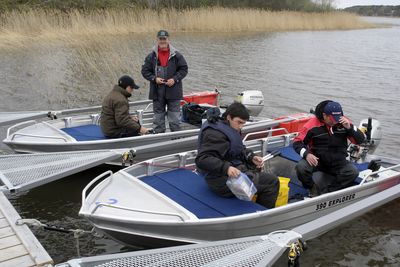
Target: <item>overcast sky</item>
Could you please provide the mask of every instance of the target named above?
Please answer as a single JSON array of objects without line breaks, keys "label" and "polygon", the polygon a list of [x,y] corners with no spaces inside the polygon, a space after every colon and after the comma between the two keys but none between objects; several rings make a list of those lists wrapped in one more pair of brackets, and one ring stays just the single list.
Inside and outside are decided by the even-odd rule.
[{"label": "overcast sky", "polygon": [[356,5],[400,5],[400,0],[335,0],[335,3],[338,8],[343,8]]}]

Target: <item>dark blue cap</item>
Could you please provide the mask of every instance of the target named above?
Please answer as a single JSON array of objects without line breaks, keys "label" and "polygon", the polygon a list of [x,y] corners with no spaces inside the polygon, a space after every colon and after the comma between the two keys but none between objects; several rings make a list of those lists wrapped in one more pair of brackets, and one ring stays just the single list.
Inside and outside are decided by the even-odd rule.
[{"label": "dark blue cap", "polygon": [[330,117],[333,122],[338,123],[340,119],[343,115],[343,111],[341,106],[338,102],[334,102],[332,101],[327,104],[324,109],[324,113]]},{"label": "dark blue cap", "polygon": [[130,86],[135,89],[139,89],[140,87],[137,85],[135,83],[132,77],[128,76],[129,75],[125,75],[121,77],[120,77],[118,81],[118,85],[123,88],[125,89],[129,86]]}]

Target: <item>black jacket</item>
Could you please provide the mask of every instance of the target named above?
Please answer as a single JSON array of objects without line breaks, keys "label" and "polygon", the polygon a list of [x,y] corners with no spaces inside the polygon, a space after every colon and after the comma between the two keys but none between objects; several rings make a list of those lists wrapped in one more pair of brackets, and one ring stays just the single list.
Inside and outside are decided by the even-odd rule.
[{"label": "black jacket", "polygon": [[355,144],[359,144],[363,142],[365,138],[364,134],[352,124],[350,129],[346,129],[341,126],[336,126],[330,127],[315,117],[308,121],[295,139],[293,146],[297,153],[305,159],[308,153],[312,153],[319,158],[319,163],[321,168],[329,168],[343,166],[346,162],[348,143],[350,141]]},{"label": "black jacket", "polygon": [[[188,72],[188,66],[186,61],[182,54],[181,54],[170,45],[170,56],[168,62],[167,73],[168,79],[173,78],[176,83],[171,87],[167,87],[165,94],[165,99],[177,100],[181,100],[183,97],[183,90],[182,81],[186,76]],[[146,80],[150,81],[149,99],[157,99],[157,88],[158,86],[155,81],[156,77],[156,68],[160,63],[158,57],[158,52],[157,47],[154,47],[152,52],[146,57],[141,72],[143,76]]]},{"label": "black jacket", "polygon": [[[201,145],[198,150],[198,154],[195,160],[196,165],[200,172],[205,173],[205,178],[210,187],[213,188],[225,187],[226,181],[228,177],[227,174],[228,168],[232,165],[230,161],[231,159],[229,154],[230,146],[230,142],[227,136],[223,133],[217,130],[210,128],[206,128],[202,134]],[[254,167],[252,161],[254,154],[251,150],[245,148],[242,152],[239,158],[243,163],[245,165]]]}]

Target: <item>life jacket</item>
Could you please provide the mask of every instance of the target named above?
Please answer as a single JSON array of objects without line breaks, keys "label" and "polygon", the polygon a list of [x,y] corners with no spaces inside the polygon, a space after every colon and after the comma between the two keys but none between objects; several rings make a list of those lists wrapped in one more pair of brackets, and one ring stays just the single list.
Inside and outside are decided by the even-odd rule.
[{"label": "life jacket", "polygon": [[211,128],[221,132],[228,137],[230,144],[230,148],[226,160],[231,162],[233,166],[237,166],[243,164],[242,157],[242,153],[245,148],[241,136],[238,131],[237,131],[222,121],[219,120],[214,123],[208,121],[204,122],[201,128],[198,141],[199,141],[198,147],[200,149],[202,145],[203,133],[206,129]]}]

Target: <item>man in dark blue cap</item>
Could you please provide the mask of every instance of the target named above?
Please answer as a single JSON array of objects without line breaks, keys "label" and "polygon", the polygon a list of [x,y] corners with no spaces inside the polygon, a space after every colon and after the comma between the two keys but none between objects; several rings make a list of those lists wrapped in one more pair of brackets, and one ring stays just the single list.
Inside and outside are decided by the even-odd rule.
[{"label": "man in dark blue cap", "polygon": [[167,113],[170,131],[176,131],[180,130],[180,102],[183,97],[183,90],[182,81],[186,76],[188,72],[188,66],[185,58],[169,43],[169,33],[164,30],[160,30],[157,34],[157,43],[153,50],[146,58],[142,68],[142,76],[150,82],[150,86],[149,99],[153,99],[154,122],[153,120],[155,133],[162,133],[166,131],[165,121],[165,117]]},{"label": "man in dark blue cap", "polygon": [[129,113],[129,105],[128,98],[131,97],[133,90],[139,88],[130,76],[125,75],[119,78],[118,83],[108,95],[103,99],[100,123],[102,131],[107,138],[118,138],[136,136],[140,134],[147,134],[148,129],[140,125],[137,117],[132,117]]},{"label": "man in dark blue cap", "polygon": [[316,117],[307,122],[299,134],[294,140],[293,148],[297,151],[303,159],[299,161],[296,167],[297,174],[304,187],[310,190],[310,195],[315,196],[320,194],[321,190],[314,182],[312,178],[314,172],[321,171],[329,174],[336,178],[323,191],[328,192],[332,192],[352,185],[359,173],[357,169],[353,164],[346,160],[347,156],[348,141],[357,144],[361,144],[365,138],[364,134],[344,115],[340,103],[328,100],[320,103],[316,109]]}]

